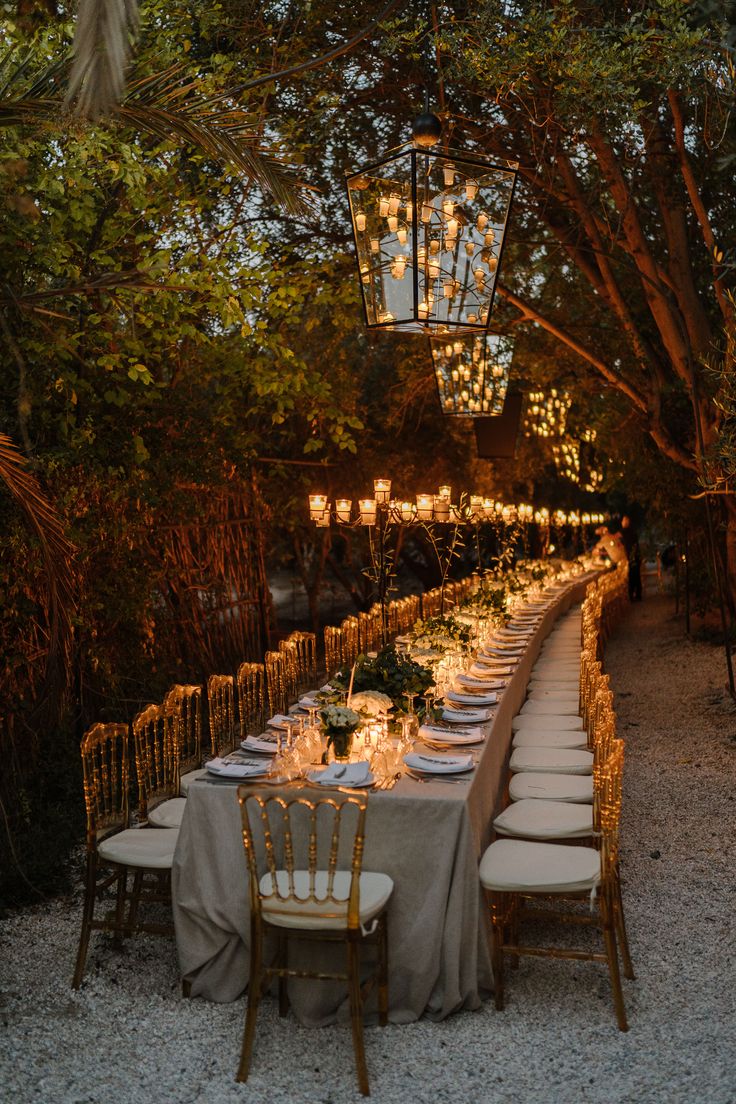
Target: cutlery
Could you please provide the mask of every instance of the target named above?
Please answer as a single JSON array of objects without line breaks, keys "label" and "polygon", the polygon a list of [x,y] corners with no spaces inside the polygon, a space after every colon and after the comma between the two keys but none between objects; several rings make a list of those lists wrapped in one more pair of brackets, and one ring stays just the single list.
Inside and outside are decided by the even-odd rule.
[{"label": "cutlery", "polygon": [[408,769],[405,774],[413,780],[424,784],[438,782],[445,784],[459,784],[471,782],[472,775],[464,778],[450,777],[440,774],[434,774],[427,776],[415,773]]}]

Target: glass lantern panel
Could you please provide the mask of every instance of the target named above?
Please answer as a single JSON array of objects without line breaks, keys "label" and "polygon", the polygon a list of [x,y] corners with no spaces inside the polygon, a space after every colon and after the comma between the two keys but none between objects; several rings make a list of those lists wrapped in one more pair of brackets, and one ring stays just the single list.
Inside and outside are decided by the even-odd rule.
[{"label": "glass lantern panel", "polygon": [[505,402],[514,347],[514,338],[503,335],[484,333],[432,341],[432,352],[441,406],[444,414],[472,416],[489,416],[501,413]]}]

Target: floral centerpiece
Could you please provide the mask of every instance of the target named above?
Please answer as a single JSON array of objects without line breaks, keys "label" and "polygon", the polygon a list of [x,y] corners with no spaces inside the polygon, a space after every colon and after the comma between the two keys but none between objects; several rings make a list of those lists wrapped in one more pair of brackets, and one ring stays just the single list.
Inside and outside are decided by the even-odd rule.
[{"label": "floral centerpiece", "polygon": [[321,717],[327,737],[327,748],[332,747],[336,759],[345,760],[349,758],[353,735],[360,724],[361,719],[359,714],[351,708],[328,703],[320,712]]},{"label": "floral centerpiece", "polygon": [[385,705],[386,700],[393,706],[404,707],[406,695],[422,695],[434,684],[434,677],[432,671],[418,663],[408,655],[397,650],[393,643],[382,648],[376,656],[359,655],[353,672],[349,670],[338,672],[331,681],[334,686],[346,690],[350,687],[352,673],[351,707],[369,711]]},{"label": "floral centerpiece", "polygon": [[349,706],[363,717],[370,718],[385,716],[390,712],[394,704],[391,698],[385,693],[375,690],[365,690],[357,693],[353,693],[349,700]]},{"label": "floral centerpiece", "polygon": [[504,582],[493,582],[484,579],[480,588],[465,601],[463,605],[487,617],[492,617],[497,624],[505,624],[508,620],[507,601],[508,593]]},{"label": "floral centerpiece", "polygon": [[473,635],[471,626],[462,622],[451,615],[439,615],[417,621],[414,626],[411,635],[414,646],[435,650],[444,651],[454,648],[464,648],[469,646]]}]

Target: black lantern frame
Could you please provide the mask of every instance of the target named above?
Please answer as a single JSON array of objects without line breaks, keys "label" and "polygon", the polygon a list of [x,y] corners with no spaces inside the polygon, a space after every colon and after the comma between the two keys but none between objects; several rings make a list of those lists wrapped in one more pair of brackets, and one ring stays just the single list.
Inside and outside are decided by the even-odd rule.
[{"label": "black lantern frame", "polygon": [[417,149],[413,144],[395,150],[382,159],[346,176],[346,183],[367,328],[440,335],[485,331],[491,315],[506,237],[506,231],[518,173],[518,162],[491,160],[448,149]]}]

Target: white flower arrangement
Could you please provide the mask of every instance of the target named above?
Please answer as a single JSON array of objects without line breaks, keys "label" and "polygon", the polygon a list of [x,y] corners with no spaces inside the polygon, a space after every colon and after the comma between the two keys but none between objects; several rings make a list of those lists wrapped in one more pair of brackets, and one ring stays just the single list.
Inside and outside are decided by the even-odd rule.
[{"label": "white flower arrangement", "polygon": [[379,691],[369,690],[353,694],[350,699],[350,708],[365,716],[373,717],[386,715],[393,708],[393,702],[389,696]]},{"label": "white flower arrangement", "polygon": [[360,723],[360,717],[358,713],[351,708],[331,704],[322,710],[320,714],[325,726],[328,731],[341,730],[350,731],[354,731]]}]

